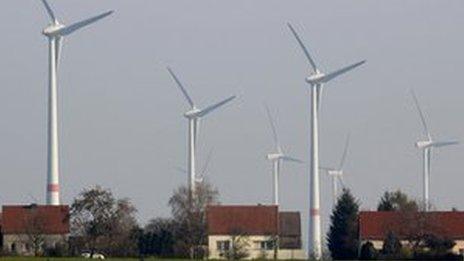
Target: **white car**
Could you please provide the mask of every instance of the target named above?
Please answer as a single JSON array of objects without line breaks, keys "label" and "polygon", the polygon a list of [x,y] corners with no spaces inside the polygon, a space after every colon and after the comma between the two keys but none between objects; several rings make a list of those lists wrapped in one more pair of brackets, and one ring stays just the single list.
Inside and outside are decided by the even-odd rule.
[{"label": "white car", "polygon": [[87,252],[85,252],[80,255],[84,258],[88,258],[97,259],[104,260],[105,258],[106,257],[102,254],[98,253],[94,253],[92,257],[91,258],[91,253]]}]

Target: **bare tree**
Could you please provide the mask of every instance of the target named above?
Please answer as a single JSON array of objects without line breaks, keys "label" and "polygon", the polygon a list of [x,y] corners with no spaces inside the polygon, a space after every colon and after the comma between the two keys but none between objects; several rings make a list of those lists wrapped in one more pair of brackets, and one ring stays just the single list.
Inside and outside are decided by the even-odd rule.
[{"label": "bare tree", "polygon": [[136,209],[128,199],[116,200],[110,190],[104,189],[97,185],[96,187],[84,190],[79,195],[74,201],[71,207],[71,229],[73,237],[76,239],[77,248],[81,250],[89,250],[92,256],[97,251],[103,251],[109,255],[127,256],[134,253],[136,249],[136,241],[131,239],[132,233],[137,226],[135,218]]},{"label": "bare tree", "polygon": [[207,241],[206,207],[211,204],[217,204],[218,202],[219,192],[213,185],[206,180],[205,180],[197,185],[192,198],[190,198],[188,187],[182,186],[175,190],[169,201],[173,218],[177,222],[175,236],[176,240],[175,249],[176,254],[184,256],[188,256],[191,258],[205,256],[204,247],[207,243]]},{"label": "bare tree", "polygon": [[29,214],[23,216],[23,220],[25,231],[26,238],[23,241],[26,246],[28,252],[30,250],[27,248],[32,248],[34,255],[37,256],[40,254],[43,248],[45,241],[44,228],[45,230],[45,221],[43,217],[39,214],[36,207],[32,206],[29,210]]},{"label": "bare tree", "polygon": [[249,239],[246,233],[245,233],[240,229],[233,229],[227,234],[231,235],[231,243],[230,248],[226,250],[222,253],[225,258],[229,260],[238,260],[243,259],[248,257],[249,255],[248,249],[250,244]]}]

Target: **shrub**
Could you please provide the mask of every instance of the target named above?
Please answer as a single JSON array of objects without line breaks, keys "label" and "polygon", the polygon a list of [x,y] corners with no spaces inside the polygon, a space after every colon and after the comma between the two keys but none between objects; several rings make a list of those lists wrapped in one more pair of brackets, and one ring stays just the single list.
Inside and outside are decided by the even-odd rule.
[{"label": "shrub", "polygon": [[363,244],[361,248],[359,260],[373,260],[377,259],[378,253],[376,249],[374,247],[372,243],[373,242],[367,241],[367,242]]}]

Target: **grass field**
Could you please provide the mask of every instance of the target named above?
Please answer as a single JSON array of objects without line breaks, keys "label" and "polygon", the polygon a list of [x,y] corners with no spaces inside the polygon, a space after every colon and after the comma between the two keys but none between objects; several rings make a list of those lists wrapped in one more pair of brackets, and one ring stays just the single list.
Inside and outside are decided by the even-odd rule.
[{"label": "grass field", "polygon": [[[46,257],[0,257],[0,261],[23,261],[21,260],[28,261],[82,261],[99,260],[97,259],[89,259],[77,257],[56,258]],[[147,261],[183,261],[190,260],[188,259],[174,259],[164,258],[166,259],[159,258],[155,258],[151,257],[153,258],[145,258],[142,260]],[[107,258],[104,260],[117,261],[139,261],[142,259],[136,258]],[[290,261],[292,260],[288,260],[286,261]]]},{"label": "grass field", "polygon": [[[62,258],[56,257],[22,257],[18,256],[12,257],[1,257],[0,255],[0,261],[55,261],[83,261],[100,260],[98,259],[92,259],[77,257],[60,257]],[[147,261],[186,261],[191,259],[185,259],[165,258],[161,258],[147,257],[142,260]],[[139,261],[142,259],[136,258],[107,258],[104,260],[115,261]]]},{"label": "grass field", "polygon": [[[21,260],[29,261],[27,260],[34,261],[82,261],[87,260],[85,261],[94,260],[99,260],[97,259],[93,259],[74,257],[55,257],[57,258],[49,257],[0,257],[0,261],[23,261]],[[104,260],[117,261],[137,261],[141,259],[136,258],[108,258]],[[168,259],[148,258],[142,259],[146,261],[167,260],[175,260],[179,261],[182,260],[186,260],[184,259]]]},{"label": "grass field", "polygon": [[[99,260],[97,259],[90,259],[73,257],[67,258],[57,258],[37,257],[0,257],[0,261],[23,261],[21,260],[30,261],[82,261]],[[141,259],[137,258],[108,258],[104,260],[117,261],[138,261]],[[175,261],[188,260],[186,259],[171,259],[149,258],[145,258],[142,260],[147,261],[165,261],[170,260]]]},{"label": "grass field", "polygon": [[[77,257],[61,258],[38,257],[0,257],[0,261],[23,261],[21,260],[28,261],[82,261],[99,260],[97,259],[89,259]],[[169,260],[176,261],[185,261],[189,259],[171,259],[165,258],[167,259],[155,258],[145,258],[142,260],[147,261],[165,261]],[[108,258],[104,260],[117,261],[138,261],[142,259],[137,258]]]}]

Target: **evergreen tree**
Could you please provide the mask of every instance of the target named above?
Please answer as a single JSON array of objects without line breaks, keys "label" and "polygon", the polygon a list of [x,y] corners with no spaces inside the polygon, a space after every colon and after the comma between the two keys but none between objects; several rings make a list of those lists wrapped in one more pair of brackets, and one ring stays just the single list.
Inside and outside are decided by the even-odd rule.
[{"label": "evergreen tree", "polygon": [[358,238],[358,217],[359,203],[353,196],[349,190],[345,188],[339,198],[331,216],[331,223],[327,238],[328,240],[328,247],[331,253],[332,258],[336,260],[345,260],[356,259],[358,256],[358,249],[359,245]]},{"label": "evergreen tree", "polygon": [[173,219],[165,218],[156,218],[151,220],[145,228],[139,235],[139,246],[140,254],[144,256],[154,256],[164,258],[174,257],[174,246],[175,242],[174,233],[176,229],[176,224]]}]

